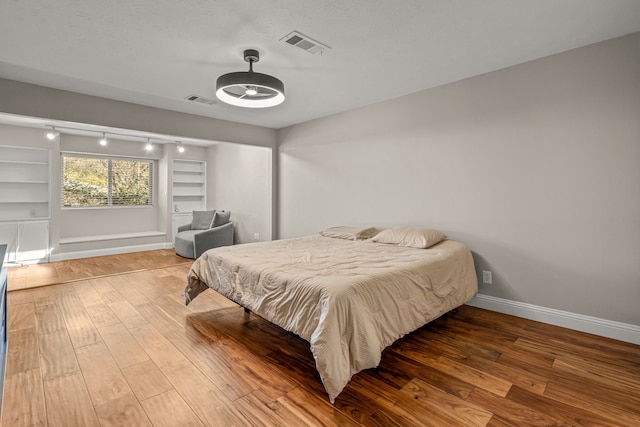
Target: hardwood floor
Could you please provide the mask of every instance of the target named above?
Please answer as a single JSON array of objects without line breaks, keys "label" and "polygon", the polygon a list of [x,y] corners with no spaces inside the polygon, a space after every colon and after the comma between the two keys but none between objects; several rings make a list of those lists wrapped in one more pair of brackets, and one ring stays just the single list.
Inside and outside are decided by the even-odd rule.
[{"label": "hardwood floor", "polygon": [[192,260],[178,256],[173,249],[165,249],[103,256],[39,264],[34,264],[8,268],[9,291],[70,282],[85,279],[132,272],[187,263],[191,264]]},{"label": "hardwood floor", "polygon": [[384,351],[380,367],[357,374],[333,405],[329,403],[317,373],[308,343],[252,314],[246,316],[242,309],[210,290],[185,307],[182,295],[189,264],[181,264],[83,280],[9,293],[9,349],[2,418],[3,426],[195,426],[210,425],[355,426],[362,425],[401,426],[546,426],[557,425],[640,426],[640,346],[607,339],[467,306],[408,335]]}]

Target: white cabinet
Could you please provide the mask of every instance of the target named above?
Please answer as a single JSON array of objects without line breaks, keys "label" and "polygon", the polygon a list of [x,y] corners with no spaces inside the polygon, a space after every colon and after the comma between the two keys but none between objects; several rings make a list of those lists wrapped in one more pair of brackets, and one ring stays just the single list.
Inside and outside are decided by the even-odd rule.
[{"label": "white cabinet", "polygon": [[206,161],[188,160],[173,160],[172,179],[172,210],[174,214],[179,213],[190,213],[194,210],[206,210]]},{"label": "white cabinet", "polygon": [[49,176],[50,152],[46,149],[6,146],[0,146],[0,221],[9,221],[31,219],[39,219],[50,218],[50,189]]},{"label": "white cabinet", "polygon": [[49,262],[49,220],[41,221],[0,222],[0,244],[7,244],[7,261],[12,263],[35,262]]}]

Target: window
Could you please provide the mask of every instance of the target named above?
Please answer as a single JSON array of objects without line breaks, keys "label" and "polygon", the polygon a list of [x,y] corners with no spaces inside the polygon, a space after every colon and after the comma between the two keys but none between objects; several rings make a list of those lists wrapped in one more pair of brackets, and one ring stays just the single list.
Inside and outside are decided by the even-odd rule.
[{"label": "window", "polygon": [[62,174],[61,196],[63,207],[101,207],[124,206],[139,206],[152,205],[153,200],[153,160],[95,156],[86,156],[75,154],[62,154]]}]

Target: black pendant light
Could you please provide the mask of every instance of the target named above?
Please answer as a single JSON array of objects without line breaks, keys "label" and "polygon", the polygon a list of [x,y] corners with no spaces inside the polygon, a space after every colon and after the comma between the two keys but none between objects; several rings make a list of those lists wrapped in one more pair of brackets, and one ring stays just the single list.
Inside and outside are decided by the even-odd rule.
[{"label": "black pendant light", "polygon": [[269,75],[253,72],[253,64],[259,61],[259,54],[258,50],[248,49],[244,51],[244,60],[249,63],[249,71],[245,72],[235,72],[222,75],[217,79],[216,86],[216,96],[222,101],[229,104],[241,107],[254,108],[262,108],[275,106],[281,104],[285,98],[283,83],[278,79]]}]

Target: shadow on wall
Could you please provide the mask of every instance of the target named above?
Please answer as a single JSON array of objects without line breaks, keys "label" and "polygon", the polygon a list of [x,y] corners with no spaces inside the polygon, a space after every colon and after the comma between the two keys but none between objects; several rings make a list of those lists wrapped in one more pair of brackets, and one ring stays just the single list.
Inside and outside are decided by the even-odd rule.
[{"label": "shadow on wall", "polygon": [[[473,257],[478,285],[478,293],[481,294],[495,296],[512,300],[519,301],[518,296],[509,285],[504,277],[500,273],[500,271],[485,258],[477,252],[471,251]],[[483,271],[489,271],[491,275],[491,284],[487,284],[483,282]]]},{"label": "shadow on wall", "polygon": [[[561,310],[597,317],[606,318],[602,311],[603,307],[607,309],[613,309],[614,301],[599,301],[591,303],[580,310],[579,303],[584,303],[585,284],[593,279],[584,271],[569,268],[546,252],[538,253],[528,253],[511,247],[484,242],[482,253],[472,251],[479,288],[479,294]],[[483,284],[483,271],[490,271],[492,276],[492,284]],[[611,320],[629,322],[626,318],[616,319]],[[609,287],[614,287],[614,283],[609,283]],[[478,248],[478,243],[472,246]]]}]

